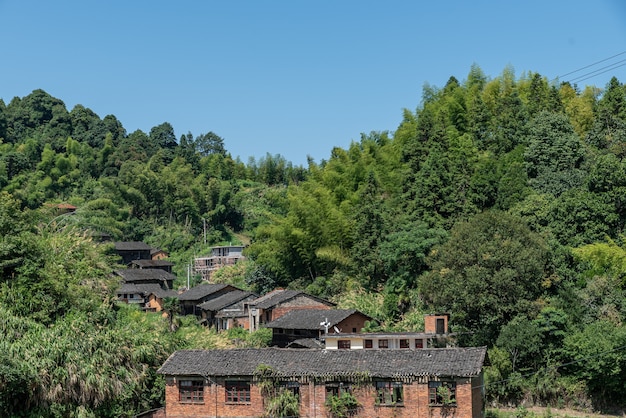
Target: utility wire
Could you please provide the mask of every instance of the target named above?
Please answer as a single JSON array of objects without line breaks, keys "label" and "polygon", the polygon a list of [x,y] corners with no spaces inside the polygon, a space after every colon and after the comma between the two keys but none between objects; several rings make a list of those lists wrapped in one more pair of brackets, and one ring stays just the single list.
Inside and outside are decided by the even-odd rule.
[{"label": "utility wire", "polygon": [[586,69],[592,67],[596,65],[610,60],[616,57],[621,55],[626,54],[626,51],[624,51],[604,59],[588,65],[577,69],[568,73],[558,76],[550,81],[553,82],[560,78],[573,74]]},{"label": "utility wire", "polygon": [[[539,370],[515,377],[515,379],[520,377],[524,378],[539,374],[539,373],[546,372],[552,369],[556,370],[560,368],[575,364],[584,361],[603,356],[610,353],[626,349],[626,345],[624,345],[619,347],[599,353],[585,357],[580,359],[554,366],[546,367]],[[504,383],[514,380],[514,378],[509,378],[497,381],[491,382],[490,381],[488,385],[492,385]],[[488,384],[483,384],[481,385],[473,386],[472,389],[477,388],[483,388]]]},{"label": "utility wire", "polygon": [[569,83],[577,83],[607,72],[626,65],[626,59],[623,59],[607,66],[605,66],[593,71],[579,76],[572,79],[568,80]]}]

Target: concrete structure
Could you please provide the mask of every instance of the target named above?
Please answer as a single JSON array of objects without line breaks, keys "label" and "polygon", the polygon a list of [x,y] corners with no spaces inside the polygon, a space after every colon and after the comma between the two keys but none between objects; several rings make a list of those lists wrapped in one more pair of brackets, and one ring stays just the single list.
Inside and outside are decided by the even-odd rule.
[{"label": "concrete structure", "polygon": [[211,281],[211,276],[213,272],[223,267],[234,265],[241,260],[245,259],[242,253],[245,246],[220,246],[212,248],[209,256],[197,257],[194,260],[194,273],[200,275],[204,281]]}]

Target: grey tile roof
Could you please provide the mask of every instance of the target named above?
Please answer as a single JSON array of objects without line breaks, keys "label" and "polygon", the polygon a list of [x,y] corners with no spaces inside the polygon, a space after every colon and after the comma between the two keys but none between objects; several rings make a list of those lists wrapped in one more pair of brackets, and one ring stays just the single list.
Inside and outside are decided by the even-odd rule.
[{"label": "grey tile roof", "polygon": [[175,265],[172,262],[164,260],[134,260],[129,264],[133,264],[143,268],[150,267],[156,267],[171,266]]},{"label": "grey tile roof", "polygon": [[331,328],[352,315],[363,315],[368,320],[372,318],[354,309],[345,310],[339,309],[297,309],[289,312],[273,321],[264,325],[268,328],[296,329],[313,330],[323,330],[326,328],[320,324],[328,319]]},{"label": "grey tile roof", "polygon": [[119,294],[129,294],[131,293],[136,294],[140,294],[144,292],[135,285],[136,284],[126,283],[122,283],[120,287],[117,289],[116,293]]},{"label": "grey tile roof", "polygon": [[159,269],[121,269],[119,270],[115,270],[115,273],[123,278],[126,282],[130,283],[134,283],[148,281],[152,280],[165,281],[171,281],[175,280],[176,276],[163,270]]},{"label": "grey tile roof", "polygon": [[317,301],[328,305],[329,306],[334,306],[335,304],[331,302],[325,300],[308,294],[302,291],[293,290],[289,290],[279,289],[281,290],[276,290],[265,295],[250,303],[250,306],[254,306],[258,308],[265,309],[271,308],[281,303],[285,302],[294,298],[302,295]]},{"label": "grey tile roof", "polygon": [[252,292],[246,291],[236,290],[224,294],[214,299],[205,302],[197,306],[200,308],[207,311],[217,311],[224,308],[232,305],[250,296],[256,295]]},{"label": "grey tile roof", "polygon": [[159,287],[157,290],[155,287],[155,289],[147,293],[145,295],[154,294],[157,298],[174,297],[178,298],[179,294],[177,291],[173,290],[165,290]]},{"label": "grey tile roof", "polygon": [[179,295],[179,300],[184,301],[194,301],[199,300],[214,293],[218,292],[228,287],[233,287],[226,284],[215,284],[205,283],[193,287],[184,292]]},{"label": "grey tile roof", "polygon": [[120,287],[117,291],[118,294],[125,293],[129,293],[142,294],[146,296],[151,293],[158,291],[162,291],[162,288],[157,284],[144,284],[126,283],[122,283]]},{"label": "grey tile roof", "polygon": [[136,251],[138,250],[143,251],[152,249],[152,247],[142,242],[134,241],[129,242],[115,242],[114,245],[116,250],[121,251]]},{"label": "grey tile roof", "polygon": [[320,341],[316,339],[312,338],[301,338],[303,339],[298,339],[291,342],[286,346],[289,348],[314,348],[319,349],[324,348],[324,344]]},{"label": "grey tile roof", "polygon": [[205,350],[188,350],[176,351],[167,359],[158,372],[167,375],[214,376],[253,376],[258,365],[263,364],[272,368],[276,376],[303,378],[320,378],[331,379],[366,374],[373,378],[407,379],[425,376],[473,377],[479,374],[485,361],[486,347],[476,348],[455,348],[384,350],[330,350],[269,348],[255,349]]}]

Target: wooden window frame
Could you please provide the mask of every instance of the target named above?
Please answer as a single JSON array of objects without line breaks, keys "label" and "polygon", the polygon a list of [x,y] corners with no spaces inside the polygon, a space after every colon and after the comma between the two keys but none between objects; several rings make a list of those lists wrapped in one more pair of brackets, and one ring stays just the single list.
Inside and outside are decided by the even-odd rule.
[{"label": "wooden window frame", "polygon": [[381,349],[388,349],[389,347],[389,340],[387,339],[382,339],[378,340],[378,348]]},{"label": "wooden window frame", "polygon": [[225,402],[228,404],[251,404],[251,387],[250,382],[246,381],[225,381]]},{"label": "wooden window frame", "polygon": [[349,340],[339,340],[338,339],[337,344],[338,349],[350,349],[351,347],[351,341]]},{"label": "wooden window frame", "polygon": [[373,348],[373,340],[371,339],[365,339],[364,342],[364,348],[369,349]]},{"label": "wooden window frame", "polygon": [[400,339],[399,343],[399,347],[402,349],[406,349],[410,348],[410,340],[408,339]]},{"label": "wooden window frame", "polygon": [[204,381],[195,379],[182,379],[178,381],[179,397],[179,402],[184,403],[189,403],[204,404]]}]

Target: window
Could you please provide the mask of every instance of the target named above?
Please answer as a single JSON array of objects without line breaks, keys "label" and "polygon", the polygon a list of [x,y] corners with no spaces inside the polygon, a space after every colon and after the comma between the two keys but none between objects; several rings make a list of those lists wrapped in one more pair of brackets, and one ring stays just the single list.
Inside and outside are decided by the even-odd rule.
[{"label": "window", "polygon": [[203,381],[199,380],[179,380],[179,402],[200,403],[204,403],[204,386]]},{"label": "window", "polygon": [[432,405],[446,405],[444,406],[456,405],[456,382],[452,381],[430,381],[428,385],[429,389],[429,404]]},{"label": "window", "polygon": [[241,381],[225,381],[226,399],[226,403],[250,403],[251,396],[250,395],[250,386],[249,382]]},{"label": "window", "polygon": [[373,340],[369,339],[365,339],[364,342],[364,348],[373,348]]},{"label": "window", "polygon": [[416,339],[415,342],[415,348],[418,349],[422,349],[424,347],[422,339]]},{"label": "window", "polygon": [[377,405],[401,405],[403,402],[403,387],[401,382],[380,381],[376,381],[375,384],[377,397],[376,402]]},{"label": "window", "polygon": [[378,340],[378,348],[381,349],[385,349],[389,348],[388,341],[387,339],[381,339],[383,340]]},{"label": "window", "polygon": [[300,396],[300,386],[299,382],[292,381],[289,381],[285,382],[281,382],[280,385],[282,387],[286,390],[288,390],[292,392],[299,400]]},{"label": "window", "polygon": [[351,387],[348,383],[340,382],[328,382],[325,384],[326,390],[326,397],[327,399],[332,396],[339,396],[345,392],[351,393]]},{"label": "window", "polygon": [[351,344],[350,340],[338,340],[338,349],[349,349],[351,348]]},{"label": "window", "polygon": [[407,339],[400,339],[400,348],[409,348],[409,340]]}]

